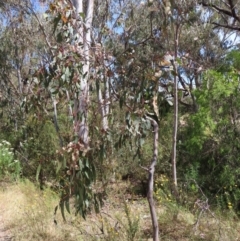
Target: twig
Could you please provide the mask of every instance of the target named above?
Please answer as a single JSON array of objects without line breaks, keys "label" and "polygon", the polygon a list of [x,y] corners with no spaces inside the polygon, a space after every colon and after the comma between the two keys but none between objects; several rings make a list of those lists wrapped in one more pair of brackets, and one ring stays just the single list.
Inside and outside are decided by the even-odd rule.
[{"label": "twig", "polygon": [[149,172],[149,168],[139,165],[140,167],[141,168]]},{"label": "twig", "polygon": [[196,231],[200,221],[200,219],[203,213],[207,211],[211,214],[212,217],[219,221],[214,214],[210,209],[210,205],[208,203],[208,199],[206,195],[204,193],[200,187],[194,179],[191,179],[189,180],[193,181],[200,191],[203,196],[206,200],[202,200],[198,199],[197,200],[194,204],[194,206],[196,206],[201,210],[199,214],[195,223],[194,222],[194,227],[195,231]]},{"label": "twig", "polygon": [[217,27],[221,27],[233,30],[240,31],[240,27],[238,27],[227,25],[221,24],[214,22],[211,23],[217,26]]}]

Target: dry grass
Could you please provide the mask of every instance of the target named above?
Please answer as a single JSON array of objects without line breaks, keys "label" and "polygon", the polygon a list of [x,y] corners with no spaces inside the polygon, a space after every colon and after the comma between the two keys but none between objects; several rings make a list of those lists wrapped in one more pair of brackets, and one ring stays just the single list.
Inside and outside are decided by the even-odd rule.
[{"label": "dry grass", "polygon": [[[82,240],[95,241],[99,240],[114,241],[138,241],[151,240],[151,219],[149,213],[147,200],[129,194],[129,183],[116,183],[109,187],[109,196],[100,214],[89,214],[87,220],[71,215],[66,215],[67,223],[63,223],[60,212],[58,212],[56,219],[58,223],[56,226],[53,222],[54,218],[53,214],[54,208],[58,203],[58,196],[50,190],[40,191],[31,183],[26,181],[16,184],[6,185],[0,192],[0,214],[5,226],[12,235],[14,240],[25,241],[29,240],[60,241]],[[195,224],[198,217],[197,213],[194,215],[188,211],[176,206],[174,203],[163,203],[158,206],[159,225],[161,234],[161,241],[198,241],[202,240],[213,241],[235,241],[240,240],[240,223],[231,216],[225,217],[222,215],[215,218],[205,213],[201,217],[197,227]]]},{"label": "dry grass", "polygon": [[52,191],[48,190],[41,192],[31,183],[26,181],[5,187],[3,191],[0,192],[0,199],[1,215],[4,221],[5,228],[9,230],[13,236],[15,240],[27,241],[28,240],[39,240],[50,241],[54,240],[58,241],[65,240],[76,240],[77,235],[77,230],[72,229],[70,225],[62,223],[59,216],[59,224],[56,226],[53,221],[54,218],[53,213],[54,208],[58,203],[58,198]]}]

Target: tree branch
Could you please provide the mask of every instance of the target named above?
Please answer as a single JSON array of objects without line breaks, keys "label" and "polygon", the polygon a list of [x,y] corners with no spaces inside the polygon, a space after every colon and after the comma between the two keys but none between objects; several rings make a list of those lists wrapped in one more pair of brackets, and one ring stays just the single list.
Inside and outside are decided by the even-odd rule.
[{"label": "tree branch", "polygon": [[228,0],[230,8],[231,8],[232,15],[234,18],[235,19],[239,21],[240,21],[239,17],[236,15],[235,7],[232,0]]},{"label": "tree branch", "polygon": [[217,26],[217,27],[221,27],[233,30],[240,31],[240,27],[238,27],[227,25],[221,24],[214,22],[211,23]]},{"label": "tree branch", "polygon": [[[205,7],[211,7],[220,12],[220,13],[224,13],[224,14],[229,16],[232,17],[238,21],[240,21],[240,19],[236,14],[233,4],[231,6],[230,4],[231,10],[232,11],[229,11],[225,9],[219,7],[214,4],[210,3],[206,3],[205,1],[200,1],[199,5],[200,4],[201,4]],[[229,0],[229,4],[231,2],[232,4],[232,0]],[[232,8],[233,5],[233,9]],[[232,10],[234,9],[234,11]]]}]

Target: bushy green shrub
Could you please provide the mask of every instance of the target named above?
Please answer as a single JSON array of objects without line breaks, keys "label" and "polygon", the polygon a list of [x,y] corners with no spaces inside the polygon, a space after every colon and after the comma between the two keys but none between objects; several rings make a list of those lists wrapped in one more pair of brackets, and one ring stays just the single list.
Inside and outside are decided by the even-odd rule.
[{"label": "bushy green shrub", "polygon": [[238,211],[239,207],[240,194],[239,189],[240,184],[239,177],[240,177],[239,158],[240,145],[239,140],[240,133],[238,115],[240,109],[239,88],[239,84],[238,75],[233,71],[224,74],[216,71],[208,71],[203,78],[202,88],[195,91],[194,94],[198,107],[198,111],[190,115],[188,123],[184,130],[181,130],[179,137],[182,141],[178,148],[180,160],[178,164],[178,173],[180,178],[186,183],[190,185],[188,191],[194,191],[195,194],[198,190],[192,186],[192,180],[194,180],[208,197],[211,204],[223,209],[228,208],[232,208]]},{"label": "bushy green shrub", "polygon": [[0,143],[0,178],[2,179],[6,177],[11,177],[15,179],[19,178],[20,177],[21,167],[20,163],[18,160],[14,159],[14,154],[12,150],[11,145],[10,143],[4,140],[3,139]]}]

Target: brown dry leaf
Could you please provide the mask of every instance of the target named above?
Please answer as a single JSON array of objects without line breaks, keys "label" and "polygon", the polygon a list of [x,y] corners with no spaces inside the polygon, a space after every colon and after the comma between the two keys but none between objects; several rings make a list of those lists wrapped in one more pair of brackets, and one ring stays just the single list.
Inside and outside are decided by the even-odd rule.
[{"label": "brown dry leaf", "polygon": [[107,75],[108,77],[112,77],[114,74],[109,68],[107,71]]},{"label": "brown dry leaf", "polygon": [[54,11],[56,8],[55,4],[50,3],[50,6],[49,7],[51,11]]},{"label": "brown dry leaf", "polygon": [[62,21],[66,24],[68,20],[65,16],[61,15],[61,17]]}]

